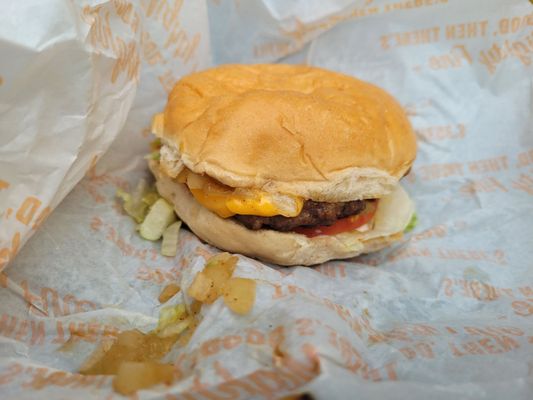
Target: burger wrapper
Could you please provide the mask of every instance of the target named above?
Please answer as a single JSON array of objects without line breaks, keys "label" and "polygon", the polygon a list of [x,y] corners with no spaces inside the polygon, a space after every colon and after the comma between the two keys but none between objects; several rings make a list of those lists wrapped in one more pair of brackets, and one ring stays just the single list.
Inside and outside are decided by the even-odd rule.
[{"label": "burger wrapper", "polygon": [[[50,0],[6,6],[0,28],[2,63],[0,71],[1,126],[0,147],[0,264],[5,268],[0,275],[0,394],[4,399],[63,398],[114,398],[110,376],[83,377],[76,372],[101,341],[127,329],[151,330],[156,326],[160,307],[157,296],[169,282],[187,288],[208,257],[219,252],[182,229],[176,258],[160,256],[160,244],[142,240],[114,197],[117,188],[132,189],[140,179],[149,177],[143,155],[148,153],[150,116],[164,108],[166,93],[179,76],[215,63],[238,62],[304,62],[354,75],[384,87],[403,103],[417,132],[420,150],[412,172],[402,183],[416,203],[419,225],[396,245],[371,255],[309,267],[280,268],[240,256],[234,275],[258,280],[253,311],[243,316],[232,313],[220,299],[203,309],[203,319],[186,347],[175,347],[164,360],[175,364],[177,380],[170,386],[161,385],[137,393],[140,399],[224,399],[273,398],[308,392],[315,398],[531,399],[533,356],[533,8],[528,1],[374,0],[324,2],[246,1],[103,1],[67,2]],[[191,301],[182,291],[169,302],[173,304]]]}]

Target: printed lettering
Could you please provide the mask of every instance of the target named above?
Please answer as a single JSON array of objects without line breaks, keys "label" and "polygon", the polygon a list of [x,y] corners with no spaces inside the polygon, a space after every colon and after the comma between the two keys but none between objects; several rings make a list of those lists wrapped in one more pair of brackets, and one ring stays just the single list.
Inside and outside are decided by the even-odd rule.
[{"label": "printed lettering", "polygon": [[436,126],[421,128],[416,129],[416,133],[423,139],[429,141],[451,140],[458,139],[463,139],[466,135],[466,129],[464,124],[458,124],[454,125],[448,125]]},{"label": "printed lettering", "polygon": [[505,40],[504,43],[494,43],[489,49],[481,50],[479,54],[479,62],[486,67],[489,74],[494,74],[497,68],[503,61],[513,57],[520,61],[525,66],[531,65],[533,52],[533,31],[530,34],[515,41]]},{"label": "printed lettering", "polygon": [[523,287],[519,287],[518,289],[523,296],[527,298],[533,298],[533,286],[525,286]]},{"label": "printed lettering", "polygon": [[25,225],[29,225],[29,224],[42,203],[38,198],[32,196],[28,196],[24,201],[19,208],[16,214],[17,220]]},{"label": "printed lettering", "polygon": [[533,175],[529,175],[525,173],[522,173],[518,178],[512,181],[512,187],[516,189],[524,192],[530,195],[533,195]]},{"label": "printed lettering", "polygon": [[22,365],[16,363],[14,364],[10,364],[6,371],[0,374],[0,385],[3,385],[9,383],[18,375],[23,372],[24,369]]},{"label": "printed lettering", "polygon": [[455,176],[464,176],[463,165],[459,163],[449,163],[447,164],[438,164],[426,165],[419,167],[417,173],[421,173],[421,178],[425,180],[432,180],[450,177]]},{"label": "printed lettering", "polygon": [[17,327],[18,322],[18,318],[17,317],[6,314],[2,314],[0,321],[0,334],[7,337],[12,337],[14,334]]},{"label": "printed lettering", "polygon": [[468,165],[469,171],[472,173],[482,173],[503,171],[508,169],[508,165],[507,156],[503,156],[469,162]]},{"label": "printed lettering", "polygon": [[465,194],[463,195],[473,196],[479,193],[504,192],[508,192],[508,190],[501,182],[501,181],[494,177],[486,177],[486,178],[470,180],[459,188],[460,193]]},{"label": "printed lettering", "polygon": [[222,342],[222,346],[227,350],[230,350],[236,347],[242,343],[242,337],[237,335],[231,335],[223,338]]},{"label": "printed lettering", "polygon": [[11,248],[4,247],[6,248],[0,248],[0,272],[8,262],[15,257],[19,249],[20,245],[20,241],[21,237],[20,232],[16,232],[12,237],[11,242]]},{"label": "printed lettering", "polygon": [[533,148],[529,150],[524,152],[519,153],[517,156],[518,161],[517,166],[519,168],[525,167],[533,164]]},{"label": "printed lettering", "polygon": [[525,317],[533,315],[533,299],[528,299],[524,301],[512,301],[511,305],[516,315],[523,316]]},{"label": "printed lettering", "polygon": [[429,67],[434,70],[448,69],[453,68],[459,68],[468,65],[472,65],[472,57],[464,45],[454,45],[449,53],[433,56],[429,58]]},{"label": "printed lettering", "polygon": [[103,386],[110,378],[106,376],[90,375],[83,375],[70,373],[62,371],[55,371],[51,372],[46,368],[37,368],[33,374],[31,380],[23,383],[21,387],[30,388],[37,390],[42,389],[48,386],[71,387],[75,388],[90,387],[88,386],[99,388]]},{"label": "printed lettering", "polygon": [[117,54],[118,57],[112,70],[111,77],[111,82],[115,83],[119,75],[126,71],[129,80],[138,80],[140,67],[140,60],[134,40],[127,44],[121,38],[116,38]]},{"label": "printed lettering", "polygon": [[385,4],[384,12],[389,12],[399,10],[407,10],[415,8],[418,8],[426,6],[433,6],[448,3],[448,0],[406,0],[402,1],[398,1],[393,3]]},{"label": "printed lettering", "polygon": [[220,339],[216,338],[207,341],[203,343],[200,349],[201,352],[204,357],[207,357],[215,354],[219,352],[220,350]]},{"label": "printed lettering", "polygon": [[522,16],[510,17],[504,18],[499,21],[499,34],[506,35],[511,33],[515,33],[528,28],[529,26],[533,26],[533,13],[526,15]]},{"label": "printed lettering", "polygon": [[488,21],[484,20],[485,21],[446,25],[446,39],[451,40],[462,39],[466,39],[486,36],[488,24]]},{"label": "printed lettering", "polygon": [[434,27],[412,31],[400,32],[388,34],[388,38],[384,39],[382,36],[381,43],[386,42],[390,42],[395,47],[408,46],[432,43],[439,41],[441,32],[440,27]]},{"label": "printed lettering", "polygon": [[[143,264],[137,271],[136,278],[140,280],[151,281],[161,285],[162,284],[170,282],[175,282],[181,280],[181,271],[183,268],[182,266],[178,267],[175,266],[167,270],[167,269],[157,267],[153,267]],[[140,257],[145,256],[143,253]]]},{"label": "printed lettering", "polygon": [[166,63],[162,55],[155,42],[151,38],[149,31],[144,31],[141,36],[141,44],[143,52],[143,55],[146,61],[150,65],[154,65],[160,63]]}]

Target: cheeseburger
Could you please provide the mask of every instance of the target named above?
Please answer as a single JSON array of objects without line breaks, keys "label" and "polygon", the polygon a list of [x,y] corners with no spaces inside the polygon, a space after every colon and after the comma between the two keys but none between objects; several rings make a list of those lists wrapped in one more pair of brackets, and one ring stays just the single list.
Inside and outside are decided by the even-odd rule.
[{"label": "cheeseburger", "polygon": [[312,265],[332,259],[348,258],[380,249],[401,238],[414,213],[413,203],[398,182],[409,170],[416,156],[415,136],[402,107],[384,90],[355,78],[315,67],[275,64],[271,65],[225,65],[187,76],[176,84],[169,96],[165,110],[154,117],[152,131],[161,141],[159,160],[150,160],[150,167],[156,179],[158,192],[173,205],[177,214],[198,237],[219,248],[281,265]]}]

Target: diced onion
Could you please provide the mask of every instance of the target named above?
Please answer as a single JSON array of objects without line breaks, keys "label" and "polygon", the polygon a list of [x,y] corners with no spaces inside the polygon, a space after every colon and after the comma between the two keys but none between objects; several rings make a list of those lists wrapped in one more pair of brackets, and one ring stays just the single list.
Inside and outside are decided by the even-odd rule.
[{"label": "diced onion", "polygon": [[158,299],[161,304],[165,303],[169,300],[181,290],[180,286],[174,283],[170,283],[172,284],[167,285],[162,291],[159,296]]},{"label": "diced onion", "polygon": [[302,198],[288,195],[278,194],[269,194],[270,201],[279,209],[281,215],[288,217],[294,217],[300,214],[303,207],[304,202]]},{"label": "diced onion", "polygon": [[162,364],[158,362],[150,361],[139,362],[133,361],[128,361],[120,364],[117,375],[113,382],[113,388],[119,393],[125,395],[130,395],[138,390],[150,387],[162,383],[169,385],[173,382],[174,376],[174,366],[167,364]]},{"label": "diced onion", "polygon": [[157,335],[162,338],[166,338],[178,335],[187,329],[190,325],[193,319],[193,318],[189,316],[176,323],[169,325],[162,329],[158,331]]},{"label": "diced onion", "polygon": [[153,204],[141,225],[140,224],[139,231],[140,235],[145,239],[154,241],[160,239],[165,229],[177,219],[172,206],[162,198],[160,198]]},{"label": "diced onion", "polygon": [[202,189],[206,183],[206,178],[201,175],[189,172],[187,175],[187,186],[191,189]]},{"label": "diced onion", "polygon": [[163,238],[161,248],[161,255],[169,257],[175,257],[177,253],[179,235],[179,231],[181,227],[182,221],[176,221],[166,228],[163,234]]},{"label": "diced onion", "polygon": [[222,290],[224,302],[229,309],[238,314],[244,315],[251,311],[255,301],[256,289],[256,284],[255,280],[244,278],[230,278],[225,284]]},{"label": "diced onion", "polygon": [[174,306],[169,306],[163,307],[160,311],[159,319],[157,329],[156,327],[155,333],[162,337],[164,337],[159,334],[167,328],[181,322],[187,318],[187,312],[186,308],[184,304],[179,304]]},{"label": "diced onion", "polygon": [[361,241],[367,241],[376,238],[394,235],[403,232],[409,223],[414,212],[414,205],[405,190],[399,184],[391,193],[383,197],[379,201],[372,225],[372,229],[363,232],[356,230],[339,234],[336,237],[344,243],[349,243],[354,238],[354,250],[358,250],[361,245]]}]

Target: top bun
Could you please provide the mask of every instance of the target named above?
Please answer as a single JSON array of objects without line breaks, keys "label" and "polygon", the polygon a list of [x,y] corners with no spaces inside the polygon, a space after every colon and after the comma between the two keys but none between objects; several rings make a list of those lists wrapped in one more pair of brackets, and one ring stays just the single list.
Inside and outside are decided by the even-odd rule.
[{"label": "top bun", "polygon": [[410,167],[416,155],[415,135],[402,108],[393,97],[380,88],[352,77],[318,68],[299,65],[272,64],[268,65],[225,65],[187,76],[177,83],[170,94],[165,112],[154,119],[154,133],[163,138],[166,144],[175,148],[186,167],[197,173],[204,173],[229,186],[259,188],[266,191],[290,194],[318,201],[345,201],[368,198],[379,198],[389,193]]}]

